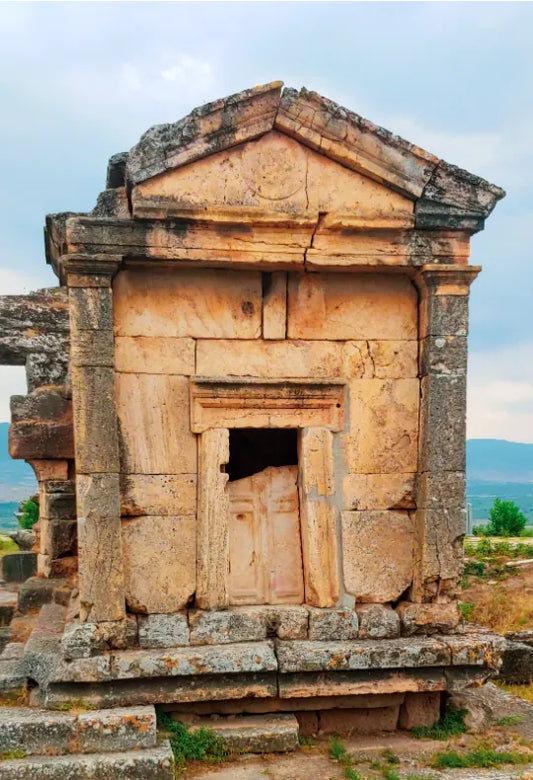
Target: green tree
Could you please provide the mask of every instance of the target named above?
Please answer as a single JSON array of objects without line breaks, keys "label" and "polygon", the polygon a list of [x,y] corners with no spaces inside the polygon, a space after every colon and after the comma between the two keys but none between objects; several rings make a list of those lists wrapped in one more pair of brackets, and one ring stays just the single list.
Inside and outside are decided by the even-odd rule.
[{"label": "green tree", "polygon": [[37,502],[33,497],[29,499],[21,502],[18,509],[18,521],[19,525],[22,529],[31,530],[33,526],[39,519],[39,506]]},{"label": "green tree", "polygon": [[490,536],[501,536],[505,537],[512,536],[519,536],[525,527],[527,520],[518,507],[513,501],[496,499],[489,513],[489,522],[486,527],[486,534]]}]

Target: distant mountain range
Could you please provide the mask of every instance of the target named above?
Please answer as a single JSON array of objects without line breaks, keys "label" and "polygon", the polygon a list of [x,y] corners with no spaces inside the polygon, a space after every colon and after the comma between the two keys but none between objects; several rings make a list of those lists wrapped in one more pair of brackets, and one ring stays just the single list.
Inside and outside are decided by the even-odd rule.
[{"label": "distant mountain range", "polygon": [[[473,508],[474,519],[486,518],[494,498],[498,497],[514,500],[533,524],[533,444],[525,444],[493,439],[472,439],[467,442],[467,497]],[[8,454],[7,442],[9,423],[0,423],[0,505],[17,502],[30,496],[36,490],[36,481],[31,467],[23,461],[11,459]],[[5,511],[11,512],[11,508],[4,507]]]}]

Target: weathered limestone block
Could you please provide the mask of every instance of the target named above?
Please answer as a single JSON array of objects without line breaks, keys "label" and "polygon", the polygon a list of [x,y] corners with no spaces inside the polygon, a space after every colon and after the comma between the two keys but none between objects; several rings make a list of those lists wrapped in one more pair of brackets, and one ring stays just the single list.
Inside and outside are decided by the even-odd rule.
[{"label": "weathered limestone block", "polygon": [[267,635],[267,614],[263,609],[247,607],[243,609],[235,608],[226,611],[214,612],[199,610],[189,612],[189,621],[191,632],[190,640],[192,645],[215,644],[222,644],[235,642],[258,641],[265,639]]},{"label": "weathered limestone block", "polygon": [[196,517],[190,516],[145,516],[122,521],[122,535],[126,601],[131,611],[142,613],[170,613],[184,608],[196,589]]},{"label": "weathered limestone block", "polygon": [[138,642],[138,630],[136,616],[127,614],[123,619],[116,621],[99,621],[96,635],[97,647],[105,650],[124,650],[136,646]]},{"label": "weathered limestone block", "polygon": [[275,126],[293,137],[304,139],[306,144],[351,169],[364,171],[365,175],[380,182],[386,182],[396,190],[406,195],[417,198],[421,195],[439,160],[433,155],[409,143],[328,99],[304,88],[300,90],[285,88],[282,93]]},{"label": "weathered limestone block", "polygon": [[120,477],[121,495],[121,516],[158,515],[193,515],[196,511],[197,496],[196,487],[197,475],[181,474],[173,475],[125,474]]},{"label": "weathered limestone block", "polygon": [[196,437],[191,433],[189,413],[189,386],[187,377],[143,374],[116,374],[116,400],[120,434],[121,471],[132,474],[164,475],[175,474],[194,474],[197,468]]},{"label": "weathered limestone block", "polygon": [[323,710],[319,712],[319,734],[340,734],[347,735],[394,731],[397,729],[400,709],[400,704],[386,707],[378,707],[370,709],[359,709]]},{"label": "weathered limestone block", "polygon": [[267,615],[267,635],[275,634],[280,639],[306,639],[308,635],[309,612],[305,607],[295,606],[287,606],[279,605],[275,607],[265,607]]},{"label": "weathered limestone block", "polygon": [[229,499],[226,489],[228,475],[222,472],[222,467],[229,462],[229,431],[225,427],[206,431],[199,437],[198,472],[199,476],[198,493],[197,571],[196,602],[201,609],[214,609],[226,606],[229,600]]},{"label": "weathered limestone block", "polygon": [[89,475],[77,474],[78,531],[80,603],[82,618],[90,621],[121,620],[125,615],[124,592],[124,575],[122,559],[122,546],[120,524],[119,483],[118,474],[97,474]]},{"label": "weathered limestone block", "polygon": [[444,508],[451,510],[464,510],[466,499],[465,493],[466,487],[466,480],[465,473],[461,471],[432,471],[419,474],[417,480],[417,505],[421,508],[440,510]]},{"label": "weathered limestone block", "polygon": [[372,640],[334,642],[318,641],[277,641],[277,657],[281,673],[346,670],[381,669],[389,669],[407,667],[413,668],[441,666],[449,666],[451,657],[451,650],[440,640],[425,638],[410,639]]},{"label": "weathered limestone block", "polygon": [[[418,373],[418,344],[417,339],[400,341],[390,340],[371,340],[366,342],[367,353],[369,358],[366,362],[365,372],[362,378],[403,378],[416,377]],[[347,342],[346,347],[348,348],[352,342]]]},{"label": "weathered limestone block", "polygon": [[420,334],[422,338],[431,337],[444,337],[448,336],[465,337],[468,333],[468,324],[469,302],[468,295],[434,295],[428,294],[421,309]]},{"label": "weathered limestone block", "polygon": [[50,556],[54,559],[70,554],[75,554],[77,550],[77,524],[76,517],[65,519],[48,519],[45,521],[43,517],[40,522],[41,527],[40,542],[40,548],[41,554]]},{"label": "weathered limestone block", "polygon": [[155,747],[157,738],[156,717],[154,707],[120,708],[82,712],[77,717],[77,735],[80,746],[80,752],[87,753],[97,753],[114,752]]},{"label": "weathered limestone block", "polygon": [[384,602],[396,600],[410,585],[413,577],[414,559],[414,533],[413,520],[408,512],[391,511],[342,512],[342,529],[345,587],[360,602]]},{"label": "weathered limestone block", "polygon": [[309,274],[291,274],[289,280],[288,339],[330,339],[335,340],[368,339],[377,340],[386,339],[397,340],[417,338],[418,320],[418,296],[415,288],[408,278],[401,276],[379,276],[371,274],[362,275],[313,273]]},{"label": "weathered limestone block", "polygon": [[8,440],[9,453],[11,458],[28,460],[39,459],[72,459],[74,455],[74,440],[72,419],[63,421],[42,423],[36,422],[20,422],[14,423],[9,427]]},{"label": "weathered limestone block", "polygon": [[72,422],[72,403],[66,388],[61,386],[58,387],[45,387],[39,388],[25,396],[11,396],[10,405],[11,419],[12,423],[33,421],[41,423],[50,422]]},{"label": "weathered limestone block", "polygon": [[86,367],[72,366],[73,406],[74,410],[76,466],[78,473],[85,474],[105,473],[118,474],[119,466],[116,411],[115,406],[114,373],[111,367]]},{"label": "weathered limestone block", "polygon": [[206,719],[201,719],[191,722],[190,727],[193,732],[199,728],[208,728],[223,738],[230,752],[239,753],[282,753],[295,750],[298,746],[298,723],[294,714],[282,713],[268,713],[270,714],[249,715],[226,718]]},{"label": "weathered limestone block", "polygon": [[418,436],[419,380],[413,378],[392,380],[351,380],[349,385],[351,432],[342,437],[346,463],[350,473],[361,474],[380,474],[415,472],[417,468]]},{"label": "weathered limestone block", "polygon": [[394,474],[347,474],[343,480],[343,508],[354,510],[403,509],[416,509],[415,490],[415,482],[416,474],[392,473]]},{"label": "weathered limestone block", "polygon": [[115,340],[115,367],[117,372],[129,373],[166,374],[191,375],[195,373],[195,340],[187,338],[143,337],[117,336]]},{"label": "weathered limestone block", "polygon": [[111,663],[111,656],[106,655],[77,659],[69,662],[61,661],[50,678],[50,682],[104,682],[114,680],[128,680],[148,678],[215,675],[277,671],[277,661],[272,643],[268,641],[238,643],[223,645],[135,650],[129,650],[113,654]]},{"label": "weathered limestone block", "polygon": [[189,645],[189,629],[186,612],[177,612],[169,614],[153,614],[145,616],[140,615],[138,619],[139,631],[139,643],[142,648],[171,647],[185,645]]},{"label": "weathered limestone block", "polygon": [[125,187],[119,187],[115,188],[110,188],[103,191],[98,195],[96,204],[91,213],[91,215],[98,217],[114,217],[120,219],[127,219],[131,217],[127,191]]},{"label": "weathered limestone block", "polygon": [[419,727],[431,727],[439,720],[440,716],[441,694],[438,692],[423,692],[419,693],[406,693],[405,699],[400,709],[399,728],[409,730]]},{"label": "weathered limestone block", "polygon": [[392,638],[400,636],[400,620],[399,616],[389,605],[379,604],[356,604],[355,608],[359,621],[359,638],[379,639],[386,638]]},{"label": "weathered limestone block", "polygon": [[71,346],[71,357],[72,365],[77,366],[86,366],[113,367],[114,363],[114,355],[113,332],[109,329],[103,330],[80,330],[73,334]]},{"label": "weathered limestone block", "polygon": [[320,341],[272,341],[200,340],[197,344],[197,371],[198,375],[241,376],[272,378],[299,377],[334,378],[344,376],[344,364],[343,345],[334,342]]},{"label": "weathered limestone block", "polygon": [[238,272],[223,270],[203,269],[201,274],[192,269],[150,269],[149,280],[146,272],[141,270],[123,270],[118,273],[114,281],[114,304],[115,336],[216,338],[247,339],[260,338],[262,297],[260,272]]},{"label": "weathered limestone block", "polygon": [[461,576],[464,566],[463,540],[466,526],[466,509],[458,507],[447,509],[442,507],[438,509],[430,509],[422,508],[417,510],[415,522],[416,529],[415,538],[416,555],[418,562],[415,572],[413,595],[413,600],[432,600],[439,595],[454,597],[456,593],[458,580]]},{"label": "weathered limestone block", "polygon": [[237,145],[264,134],[272,129],[279,104],[282,82],[278,81],[243,91],[196,108],[187,116],[172,124],[156,125],[146,132],[136,146],[129,152],[127,160],[127,175],[131,182],[138,183],[171,169],[181,167],[220,150]]},{"label": "weathered limestone block", "polygon": [[28,461],[35,473],[38,482],[45,482],[49,480],[56,480],[63,481],[68,479],[68,467],[69,465],[67,460],[37,459]]},{"label": "weathered limestone block", "polygon": [[309,609],[309,639],[329,641],[334,640],[349,640],[358,638],[358,630],[359,624],[357,612],[348,609],[344,610],[330,609],[332,610]]},{"label": "weathered limestone block", "polygon": [[455,375],[462,376],[466,374],[467,364],[467,339],[463,336],[428,336],[421,341],[421,359],[420,364],[422,377],[429,374],[446,376]]},{"label": "weathered limestone block", "polygon": [[112,331],[113,325],[113,310],[112,293],[110,287],[69,287],[69,299],[72,335],[75,340],[79,331]]},{"label": "weathered limestone block", "polygon": [[443,634],[454,633],[459,626],[460,618],[457,602],[453,601],[446,603],[433,603],[429,604],[402,602],[398,607],[398,611],[401,621],[401,631],[403,636],[411,636],[417,634],[432,634],[436,633]]},{"label": "weathered limestone block", "polygon": [[61,645],[63,656],[66,660],[72,660],[78,658],[88,658],[98,649],[97,632],[98,627],[96,623],[72,621],[66,624],[61,639]]},{"label": "weathered limestone block", "polygon": [[284,339],[286,335],[287,323],[287,272],[275,272],[271,274],[263,274],[263,296],[262,319],[262,335],[263,339]]},{"label": "weathered limestone block", "polygon": [[26,375],[29,392],[43,385],[59,385],[64,383],[67,373],[69,337],[69,316],[67,292],[63,287],[17,296],[0,296],[0,364],[11,365],[26,365]]},{"label": "weathered limestone block", "polygon": [[303,428],[300,440],[300,514],[304,571],[305,600],[308,604],[318,607],[332,607],[338,598],[339,589],[338,570],[337,529],[337,510],[333,501],[334,482],[333,439],[332,433],[326,428]]},{"label": "weathered limestone block", "polygon": [[432,374],[421,379],[421,414],[420,471],[464,471],[465,467],[466,403],[466,376],[440,376]]}]

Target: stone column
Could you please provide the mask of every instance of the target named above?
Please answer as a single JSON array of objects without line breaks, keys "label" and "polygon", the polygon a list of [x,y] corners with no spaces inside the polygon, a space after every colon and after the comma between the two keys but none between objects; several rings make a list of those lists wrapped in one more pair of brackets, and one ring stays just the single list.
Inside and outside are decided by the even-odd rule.
[{"label": "stone column", "polygon": [[463,566],[462,542],[465,529],[466,506],[465,491],[466,395],[468,309],[469,285],[480,271],[479,267],[451,265],[426,265],[420,270],[417,280],[420,296],[419,327],[420,350],[419,355],[421,387],[415,552],[415,569],[411,600],[420,602],[447,600],[454,597]]},{"label": "stone column", "polygon": [[79,566],[80,614],[82,619],[93,621],[117,621],[125,618],[125,606],[120,509],[118,428],[115,402],[112,292],[111,281],[118,264],[107,261],[100,263],[88,258],[87,261],[69,261],[67,276],[70,309],[72,386],[75,444]]},{"label": "stone column", "polygon": [[299,470],[300,515],[306,603],[318,607],[331,607],[335,605],[339,596],[338,551],[337,526],[337,510],[334,503],[335,488],[334,483],[333,434],[329,429],[318,427],[302,428],[300,437]]},{"label": "stone column", "polygon": [[228,477],[223,468],[229,462],[229,430],[225,428],[214,428],[203,432],[199,438],[198,464],[197,576],[196,603],[202,609],[219,609],[227,607],[229,603],[229,498],[226,488]]}]

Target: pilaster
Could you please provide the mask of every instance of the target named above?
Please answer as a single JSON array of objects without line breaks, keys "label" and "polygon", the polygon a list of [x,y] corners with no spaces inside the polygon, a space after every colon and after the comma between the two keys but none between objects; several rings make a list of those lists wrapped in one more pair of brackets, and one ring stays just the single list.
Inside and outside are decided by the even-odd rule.
[{"label": "pilaster", "polygon": [[70,305],[72,386],[76,467],[76,490],[78,523],[79,581],[81,617],[92,622],[122,620],[125,615],[125,607],[120,508],[118,428],[115,402],[112,291],[112,277],[118,266],[108,261],[100,264],[93,258],[77,259],[66,266]]},{"label": "pilaster", "polygon": [[421,380],[420,423],[415,534],[415,572],[411,598],[415,601],[445,600],[453,596],[462,571],[463,559],[462,541],[465,530],[466,503],[465,492],[466,386],[469,286],[479,272],[480,267],[449,265],[426,265],[420,271],[416,279],[420,294],[420,336],[419,371]]}]

